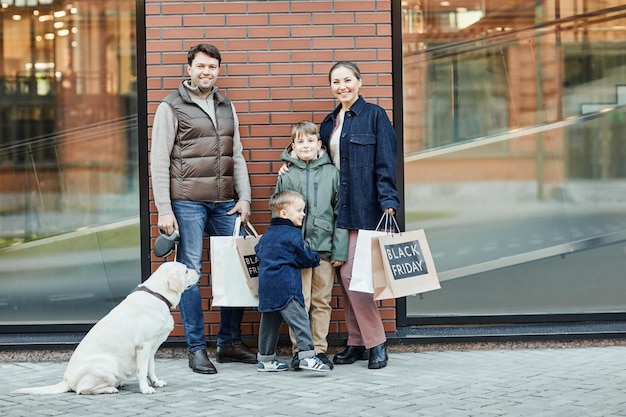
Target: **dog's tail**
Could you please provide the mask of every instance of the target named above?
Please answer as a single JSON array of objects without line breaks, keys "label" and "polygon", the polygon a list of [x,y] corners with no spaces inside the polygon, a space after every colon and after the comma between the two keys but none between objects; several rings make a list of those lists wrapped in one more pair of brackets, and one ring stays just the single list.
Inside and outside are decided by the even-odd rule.
[{"label": "dog's tail", "polygon": [[43,386],[39,387],[34,387],[24,388],[18,389],[12,392],[12,394],[59,394],[68,392],[72,391],[69,386],[65,380],[64,380],[54,385]]}]

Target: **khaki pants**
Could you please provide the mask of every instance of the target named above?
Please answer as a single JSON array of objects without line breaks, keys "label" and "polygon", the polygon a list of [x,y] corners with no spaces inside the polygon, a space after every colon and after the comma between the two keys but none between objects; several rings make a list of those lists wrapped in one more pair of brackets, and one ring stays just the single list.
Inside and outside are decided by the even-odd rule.
[{"label": "khaki pants", "polygon": [[[335,268],[327,261],[321,259],[319,267],[302,270],[302,284],[305,307],[309,315],[312,337],[314,342],[316,353],[325,353],[328,346],[327,339],[331,317],[332,308],[330,304],[331,300],[335,274]],[[297,350],[294,335],[290,329],[289,333],[293,348],[294,354]]]}]

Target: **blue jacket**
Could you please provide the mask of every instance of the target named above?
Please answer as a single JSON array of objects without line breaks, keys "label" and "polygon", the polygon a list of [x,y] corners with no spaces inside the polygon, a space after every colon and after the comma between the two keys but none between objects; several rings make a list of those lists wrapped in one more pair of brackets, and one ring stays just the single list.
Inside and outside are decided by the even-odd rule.
[{"label": "blue jacket", "polygon": [[259,260],[259,284],[258,288],[259,304],[258,308],[260,312],[278,311],[284,309],[291,300],[296,299],[304,308],[304,300],[302,290],[301,269],[319,266],[320,260],[319,254],[315,251],[306,248],[300,229],[294,225],[290,220],[281,218],[272,218],[270,225],[255,247],[256,254]]},{"label": "blue jacket", "polygon": [[[360,96],[345,114],[340,140],[340,191],[337,227],[351,230],[364,229],[374,230],[386,207],[398,210],[400,203],[395,183],[397,160],[397,137],[385,110],[376,104],[368,103]],[[320,127],[320,135],[326,149],[330,149],[330,140],[341,105],[324,118]]]}]

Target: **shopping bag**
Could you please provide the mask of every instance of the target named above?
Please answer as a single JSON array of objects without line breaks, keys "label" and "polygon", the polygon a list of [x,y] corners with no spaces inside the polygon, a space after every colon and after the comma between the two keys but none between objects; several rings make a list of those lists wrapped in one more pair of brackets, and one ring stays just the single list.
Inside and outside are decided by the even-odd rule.
[{"label": "shopping bag", "polygon": [[[369,293],[374,293],[372,262],[372,251],[373,245],[378,246],[377,240],[373,242],[373,238],[386,235],[387,232],[370,230],[358,230],[357,240],[354,257],[352,272],[352,276],[349,287],[350,291],[355,291]],[[384,279],[384,269],[380,268],[377,273],[382,274]]]},{"label": "shopping bag", "polygon": [[238,217],[233,236],[210,236],[210,243],[211,272],[212,284],[212,294],[213,296],[212,307],[258,307],[258,298],[249,288],[243,266],[239,259],[239,254],[234,241],[241,238],[237,236],[241,226],[240,219]]},{"label": "shopping bag", "polygon": [[402,297],[439,289],[440,284],[424,230],[416,230],[391,234],[374,238],[378,244],[372,244],[372,268],[378,270],[382,267],[384,274],[374,274],[374,299],[378,300]]},{"label": "shopping bag", "polygon": [[[374,293],[372,262],[372,243],[377,246],[377,241],[373,241],[373,238],[386,235],[387,231],[379,230],[382,228],[388,231],[391,226],[389,213],[385,212],[381,217],[375,230],[358,230],[357,240],[354,257],[352,271],[352,276],[349,287],[350,291],[355,291],[369,293]],[[380,269],[375,272],[378,274],[385,275],[381,264]]]},{"label": "shopping bag", "polygon": [[[245,274],[246,282],[249,288],[255,296],[258,296],[258,284],[259,262],[258,258],[254,249],[260,238],[253,226],[248,222],[245,227],[247,234],[244,237],[235,237],[235,243],[240,261]],[[252,233],[248,233],[249,230]]]}]

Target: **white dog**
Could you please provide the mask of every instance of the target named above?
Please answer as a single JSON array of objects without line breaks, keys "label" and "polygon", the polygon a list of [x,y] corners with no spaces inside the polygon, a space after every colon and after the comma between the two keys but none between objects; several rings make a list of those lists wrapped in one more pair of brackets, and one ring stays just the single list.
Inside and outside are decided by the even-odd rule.
[{"label": "white dog", "polygon": [[158,379],[155,373],[155,353],[174,327],[174,321],[169,310],[178,305],[182,292],[197,282],[200,273],[177,262],[166,262],[131,294],[93,326],[76,348],[69,361],[62,381],[55,385],[18,389],[12,393],[19,394],[55,394],[73,391],[79,394],[117,393],[120,386],[132,376],[136,376],[142,393],[149,394],[156,392],[153,387],[164,387],[166,382]]}]

